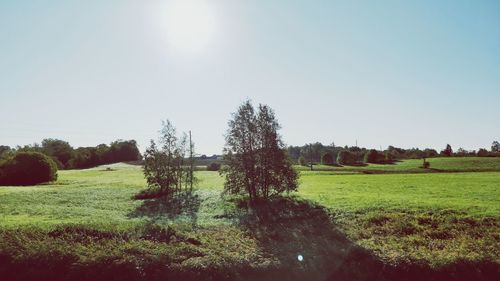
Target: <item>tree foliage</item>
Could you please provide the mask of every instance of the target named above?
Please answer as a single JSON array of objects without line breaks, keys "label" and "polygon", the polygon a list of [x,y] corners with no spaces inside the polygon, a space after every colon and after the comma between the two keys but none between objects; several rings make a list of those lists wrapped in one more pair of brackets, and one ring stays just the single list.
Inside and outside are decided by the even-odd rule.
[{"label": "tree foliage", "polygon": [[41,148],[41,152],[53,158],[59,168],[63,169],[69,167],[68,163],[73,156],[73,147],[67,142],[62,140],[56,139],[49,139],[51,138],[42,140]]},{"label": "tree foliage", "polygon": [[386,156],[382,153],[374,149],[370,149],[365,155],[364,158],[364,162],[367,163],[384,163],[386,158]]},{"label": "tree foliage", "polygon": [[340,151],[337,157],[337,163],[343,165],[352,165],[358,163],[357,158],[355,153],[347,150],[344,150]]},{"label": "tree foliage", "polygon": [[57,166],[51,158],[39,152],[25,152],[21,151],[14,154],[14,156],[6,160],[0,167],[0,185],[33,185],[57,180]]},{"label": "tree foliage", "polygon": [[491,152],[497,153],[500,152],[500,143],[497,141],[493,141],[492,145],[491,146]]},{"label": "tree foliage", "polygon": [[[174,193],[182,191],[192,191],[193,185],[196,181],[193,171],[194,151],[194,145],[191,140],[188,141],[188,137],[185,133],[179,138],[175,129],[171,122],[168,120],[162,123],[162,128],[160,132],[159,146],[152,140],[144,155],[144,165],[143,170],[149,188],[154,191],[158,191],[158,195],[164,195],[168,196]],[[186,155],[189,151],[189,158],[186,159]]]},{"label": "tree foliage", "polygon": [[447,144],[445,149],[441,151],[441,154],[444,156],[449,157],[453,155],[453,151],[450,144]]},{"label": "tree foliage", "polygon": [[324,165],[333,165],[335,163],[333,155],[330,153],[325,153],[322,155],[321,162]]},{"label": "tree foliage", "polygon": [[297,180],[298,176],[287,156],[284,145],[278,132],[280,126],[272,109],[266,105],[259,105],[257,114],[250,101],[246,101],[241,105],[228,123],[229,127],[226,136],[226,145],[224,149],[224,158],[227,164],[221,172],[226,176],[224,187],[226,193],[235,194],[245,194],[249,196],[250,202],[262,198],[266,199],[273,195],[296,190],[298,186]]}]

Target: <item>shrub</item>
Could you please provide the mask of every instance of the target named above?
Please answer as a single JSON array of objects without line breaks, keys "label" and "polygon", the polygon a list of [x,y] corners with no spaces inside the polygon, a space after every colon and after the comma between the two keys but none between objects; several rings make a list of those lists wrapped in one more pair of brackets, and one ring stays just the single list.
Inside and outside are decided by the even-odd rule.
[{"label": "shrub", "polygon": [[426,168],[430,168],[430,162],[424,160],[423,164],[423,168],[428,169]]},{"label": "shrub", "polygon": [[0,178],[0,185],[33,185],[46,182],[55,181],[57,178],[57,166],[51,158],[41,153],[35,152],[18,152],[11,158],[6,161],[2,166],[0,170],[3,171]]},{"label": "shrub", "polygon": [[322,155],[321,160],[322,164],[327,165],[333,165],[334,163],[334,158],[332,154],[330,153],[326,153]]},{"label": "shrub", "polygon": [[212,162],[207,165],[207,171],[219,171],[221,167],[221,164],[216,162]]}]

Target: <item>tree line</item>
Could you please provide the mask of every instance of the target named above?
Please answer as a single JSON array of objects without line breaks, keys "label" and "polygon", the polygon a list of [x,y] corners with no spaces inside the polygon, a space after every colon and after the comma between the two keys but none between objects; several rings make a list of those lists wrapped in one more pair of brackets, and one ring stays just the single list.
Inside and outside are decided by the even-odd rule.
[{"label": "tree line", "polygon": [[418,159],[436,157],[469,157],[473,156],[480,157],[500,157],[500,143],[497,141],[493,141],[490,151],[484,148],[468,151],[462,148],[454,151],[448,143],[445,148],[439,152],[434,149],[428,148],[424,149],[414,148],[407,149],[391,146],[384,150],[371,149],[355,146],[337,146],[333,143],[329,145],[324,145],[320,142],[317,142],[300,146],[289,146],[287,149],[288,156],[297,164],[304,165],[319,164],[330,165],[354,165],[366,163],[378,163],[383,164],[405,159]]},{"label": "tree line", "polygon": [[36,152],[44,154],[50,157],[56,164],[59,169],[80,169],[93,167],[105,164],[140,160],[142,157],[135,140],[117,140],[108,144],[100,144],[94,147],[79,147],[75,149],[67,142],[62,140],[49,138],[43,140],[40,144],[36,143],[32,145],[18,146],[15,149],[8,146],[0,146],[0,162],[4,161],[15,156],[18,152]]}]

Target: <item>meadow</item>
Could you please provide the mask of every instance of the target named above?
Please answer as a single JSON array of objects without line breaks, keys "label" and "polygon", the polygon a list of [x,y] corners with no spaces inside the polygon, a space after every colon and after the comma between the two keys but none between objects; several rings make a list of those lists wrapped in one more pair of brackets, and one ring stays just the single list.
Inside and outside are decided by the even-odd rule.
[{"label": "meadow", "polygon": [[[391,165],[370,165],[363,167],[325,167],[310,172],[298,166],[301,174],[299,191],[250,208],[240,198],[221,196],[223,178],[216,172],[198,171],[199,184],[194,193],[169,199],[134,200],[133,196],[146,187],[140,166],[117,164],[82,170],[60,171],[57,183],[27,187],[0,187],[0,274],[12,280],[32,280],[43,277],[57,279],[56,271],[71,280],[165,280],[272,280],[279,279],[342,280],[390,280],[420,278],[426,274],[432,279],[454,275],[459,280],[486,280],[499,274],[500,241],[500,162],[498,158],[472,158],[430,158],[433,171],[418,168],[420,160],[407,160]],[[368,174],[363,171],[390,171],[386,173]],[[302,262],[297,259],[298,255],[304,256]]]}]

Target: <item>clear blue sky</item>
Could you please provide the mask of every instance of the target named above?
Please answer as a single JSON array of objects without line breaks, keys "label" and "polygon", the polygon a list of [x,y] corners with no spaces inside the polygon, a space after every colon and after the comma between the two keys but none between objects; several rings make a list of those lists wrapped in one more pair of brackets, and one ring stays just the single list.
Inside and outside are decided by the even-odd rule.
[{"label": "clear blue sky", "polygon": [[[443,148],[447,144],[468,149],[489,148],[493,140],[500,140],[500,1],[494,1],[254,1],[219,0],[206,2],[201,17],[174,13],[182,19],[169,20],[172,5],[163,1],[0,1],[0,144],[13,146],[38,142],[47,137],[64,139],[76,147],[108,143],[118,138],[138,140],[142,150],[150,138],[156,138],[162,119],[170,119],[179,130],[192,130],[199,153],[220,153],[230,113],[246,98],[273,107],[283,127],[281,133],[286,144],[299,145],[314,141],[353,146],[357,138],[359,146],[372,147],[386,146]],[[206,42],[195,42],[197,49],[174,36],[165,22],[173,26],[176,33],[207,31],[204,12],[210,14],[210,35]]]}]

